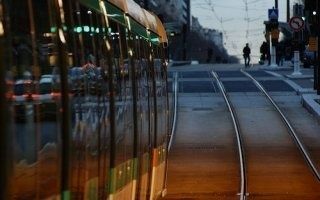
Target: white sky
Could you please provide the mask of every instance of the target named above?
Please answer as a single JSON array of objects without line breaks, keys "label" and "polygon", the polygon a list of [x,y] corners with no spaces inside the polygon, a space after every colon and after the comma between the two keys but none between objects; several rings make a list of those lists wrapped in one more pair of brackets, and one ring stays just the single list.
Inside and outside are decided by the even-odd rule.
[{"label": "white sky", "polygon": [[[263,22],[268,20],[268,9],[274,7],[274,0],[191,0],[191,9],[192,15],[198,18],[201,25],[205,27],[216,29],[221,31],[225,30],[226,34],[224,38],[225,47],[230,55],[236,55],[242,62],[242,50],[246,43],[249,43],[251,50],[251,54],[253,62],[257,62],[260,54],[259,51],[260,46],[264,40],[264,35],[263,33],[265,28]],[[286,21],[286,0],[279,0],[279,21]],[[248,1],[248,12],[245,10],[245,2]],[[249,25],[245,19],[247,18],[247,13],[248,13]],[[212,6],[209,6],[207,2],[212,1]],[[247,28],[249,31],[248,39],[246,35]],[[213,6],[214,13],[210,8]],[[292,0],[291,6],[294,0]],[[224,23],[220,23],[221,20]]]}]

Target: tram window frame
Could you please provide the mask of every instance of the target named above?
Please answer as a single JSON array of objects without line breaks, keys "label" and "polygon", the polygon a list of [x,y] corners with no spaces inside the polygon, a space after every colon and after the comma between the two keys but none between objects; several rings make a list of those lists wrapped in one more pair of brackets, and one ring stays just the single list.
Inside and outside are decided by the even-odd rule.
[{"label": "tram window frame", "polygon": [[161,145],[165,143],[166,141],[166,132],[165,128],[166,122],[165,118],[166,116],[166,112],[164,88],[165,87],[164,80],[164,72],[162,60],[160,52],[161,48],[160,45],[152,44],[153,53],[154,57],[154,67],[155,75],[156,87],[157,93],[156,91],[157,103],[157,145]]}]

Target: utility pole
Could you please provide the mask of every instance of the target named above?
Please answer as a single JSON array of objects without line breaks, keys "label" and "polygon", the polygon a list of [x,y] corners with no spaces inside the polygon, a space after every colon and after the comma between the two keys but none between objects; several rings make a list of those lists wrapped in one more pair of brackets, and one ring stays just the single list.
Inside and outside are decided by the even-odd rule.
[{"label": "utility pole", "polygon": [[274,7],[271,9],[269,9],[269,22],[267,23],[267,27],[266,27],[269,33],[270,51],[270,61],[269,66],[272,68],[276,68],[278,67],[277,63],[276,54],[276,47],[278,43],[279,34],[278,25],[279,27],[278,18],[278,9]]},{"label": "utility pole", "polygon": [[289,22],[290,18],[290,0],[287,0],[287,22]]}]

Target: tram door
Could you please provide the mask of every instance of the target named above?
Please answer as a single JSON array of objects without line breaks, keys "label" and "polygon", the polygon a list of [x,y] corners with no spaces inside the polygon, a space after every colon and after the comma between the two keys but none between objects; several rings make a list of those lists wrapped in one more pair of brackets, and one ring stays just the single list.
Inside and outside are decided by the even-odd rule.
[{"label": "tram door", "polygon": [[131,62],[129,58],[127,42],[128,33],[125,27],[110,20],[110,34],[113,53],[113,84],[114,86],[113,91],[115,103],[114,112],[115,110],[115,120],[113,137],[111,143],[113,143],[114,148],[111,153],[112,157],[111,164],[111,172],[110,198],[119,199],[132,199],[134,194],[133,188],[134,188],[134,178],[135,163],[133,154],[134,150],[133,113],[132,80]]},{"label": "tram door", "polygon": [[[6,59],[5,72],[5,77],[7,89],[7,100],[9,111],[7,118],[12,139],[11,147],[12,169],[11,186],[9,195],[11,199],[44,199],[57,197],[60,192],[60,155],[61,117],[60,113],[61,105],[60,78],[59,67],[57,61],[57,36],[56,5],[54,1],[46,0],[42,1],[20,0],[5,1],[5,9],[7,19],[5,29],[7,32],[7,41],[8,59]],[[42,189],[45,184],[46,189]]]},{"label": "tram door", "polygon": [[150,161],[151,157],[150,154],[151,150],[150,131],[150,115],[149,88],[150,86],[148,82],[150,78],[148,72],[148,55],[146,49],[148,45],[147,41],[143,38],[138,36],[133,36],[134,40],[134,52],[135,68],[137,103],[137,115],[136,113],[137,121],[137,154],[138,164],[137,175],[138,173],[137,182],[137,190],[136,199],[140,199],[142,200],[147,199],[148,194],[149,190],[150,168]]},{"label": "tram door", "polygon": [[84,4],[81,4],[76,1],[70,1],[66,6],[66,22],[69,29],[67,32],[68,46],[68,57],[69,61],[68,70],[68,80],[70,96],[71,128],[70,132],[72,140],[71,147],[72,147],[71,168],[70,173],[72,198],[77,199],[88,199],[92,200],[99,199],[107,199],[108,193],[110,154],[110,91],[108,83],[107,64],[107,56],[104,38],[106,31],[105,23],[101,14],[93,9],[89,8]]},{"label": "tram door", "polygon": [[156,127],[156,135],[154,139],[153,166],[153,177],[157,178],[153,178],[151,196],[154,197],[158,197],[161,193],[164,187],[165,169],[165,161],[167,142],[167,132],[166,128],[167,124],[166,115],[167,115],[166,96],[165,70],[164,70],[160,52],[160,47],[153,45],[153,53],[154,59],[153,57],[154,77],[154,83],[155,95],[157,99],[155,108],[156,112],[156,121],[155,119]]}]

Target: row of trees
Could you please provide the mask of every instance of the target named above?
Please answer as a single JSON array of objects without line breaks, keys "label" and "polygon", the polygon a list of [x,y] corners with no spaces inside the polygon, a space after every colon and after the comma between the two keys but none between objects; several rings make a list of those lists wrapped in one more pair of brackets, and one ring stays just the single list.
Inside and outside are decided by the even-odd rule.
[{"label": "row of trees", "polygon": [[239,61],[237,57],[228,55],[227,51],[223,48],[219,47],[212,41],[202,37],[202,36],[197,30],[191,30],[186,36],[185,42],[182,34],[175,35],[169,38],[169,53],[170,59],[177,60],[183,60],[184,55],[184,49],[185,47],[186,60],[197,60],[201,63],[238,63]]}]

